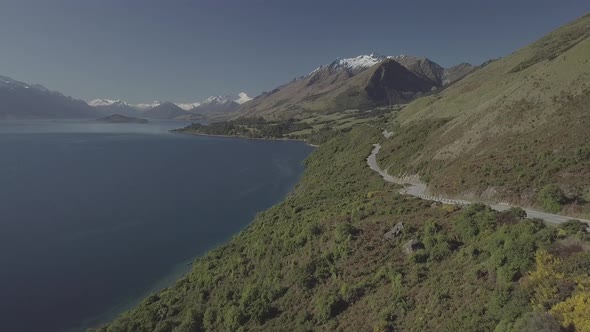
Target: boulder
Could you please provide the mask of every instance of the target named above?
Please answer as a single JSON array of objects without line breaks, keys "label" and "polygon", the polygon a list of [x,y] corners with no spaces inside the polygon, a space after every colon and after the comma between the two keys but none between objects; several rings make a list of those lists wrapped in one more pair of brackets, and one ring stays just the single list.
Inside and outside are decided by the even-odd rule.
[{"label": "boulder", "polygon": [[384,239],[388,240],[392,240],[396,238],[396,237],[400,235],[404,227],[402,222],[398,222],[392,229],[391,227],[391,230],[384,234]]}]

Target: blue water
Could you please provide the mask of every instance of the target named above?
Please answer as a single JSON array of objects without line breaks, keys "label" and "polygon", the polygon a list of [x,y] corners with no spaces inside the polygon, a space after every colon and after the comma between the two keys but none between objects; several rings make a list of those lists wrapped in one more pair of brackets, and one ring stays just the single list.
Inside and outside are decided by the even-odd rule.
[{"label": "blue water", "polygon": [[130,307],[150,292],[166,286],[189,269],[188,262],[230,238],[250,222],[255,214],[280,201],[294,187],[303,170],[302,161],[312,149],[302,143],[257,141],[223,138],[199,137],[168,133],[168,129],[180,127],[182,123],[162,122],[146,124],[99,124],[73,121],[57,122],[46,121],[28,122],[0,122],[0,331],[59,331],[80,330],[97,324]]}]

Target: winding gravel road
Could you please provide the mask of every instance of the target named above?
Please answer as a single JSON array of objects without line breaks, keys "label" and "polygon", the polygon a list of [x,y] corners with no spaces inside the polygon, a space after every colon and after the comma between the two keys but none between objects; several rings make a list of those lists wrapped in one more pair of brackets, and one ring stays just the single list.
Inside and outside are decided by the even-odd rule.
[{"label": "winding gravel road", "polygon": [[[475,203],[471,201],[426,195],[427,185],[414,178],[401,178],[392,176],[380,168],[377,162],[377,155],[381,148],[381,144],[374,144],[374,148],[368,157],[367,162],[370,168],[381,176],[385,181],[405,186],[399,193],[418,197],[422,199],[439,202],[446,204],[465,205]],[[581,219],[554,214],[547,213],[527,208],[523,208],[526,212],[528,217],[541,219],[548,223],[555,224],[559,224],[574,219],[582,221],[590,225],[590,220]],[[514,207],[508,204],[487,204],[493,209],[499,211],[504,211]],[[391,137],[393,133],[384,131],[382,135],[386,138]],[[590,231],[589,225],[588,231]]]}]

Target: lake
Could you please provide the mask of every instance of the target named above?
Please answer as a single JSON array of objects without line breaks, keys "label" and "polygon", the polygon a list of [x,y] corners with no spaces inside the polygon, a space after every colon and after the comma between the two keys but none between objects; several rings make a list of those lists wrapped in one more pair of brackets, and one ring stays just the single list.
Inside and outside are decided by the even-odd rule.
[{"label": "lake", "polygon": [[173,134],[168,131],[186,124],[175,122],[154,122],[147,124],[102,124],[85,121],[0,121],[0,299],[0,331],[79,331],[110,319],[137,303],[148,294],[171,284],[190,269],[190,262],[210,249],[228,240],[251,222],[255,214],[282,200],[294,187],[303,172],[303,161],[313,149],[303,143],[280,141],[258,141]]}]

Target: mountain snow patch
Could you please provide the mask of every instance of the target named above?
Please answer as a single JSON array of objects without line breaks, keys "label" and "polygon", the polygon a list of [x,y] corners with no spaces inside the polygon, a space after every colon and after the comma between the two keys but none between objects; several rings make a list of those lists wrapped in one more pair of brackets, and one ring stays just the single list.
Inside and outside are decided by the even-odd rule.
[{"label": "mountain snow patch", "polygon": [[248,96],[245,92],[241,92],[238,94],[238,98],[233,101],[237,102],[235,103],[242,104],[248,101],[252,100],[252,98]]}]

